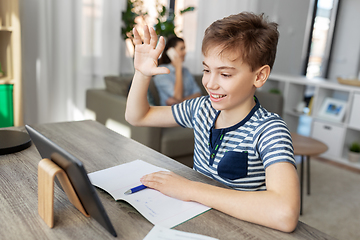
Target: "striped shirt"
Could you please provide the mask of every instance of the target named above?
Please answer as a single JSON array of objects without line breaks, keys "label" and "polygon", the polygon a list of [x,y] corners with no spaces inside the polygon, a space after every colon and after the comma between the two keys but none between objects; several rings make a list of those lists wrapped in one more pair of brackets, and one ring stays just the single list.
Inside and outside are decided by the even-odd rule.
[{"label": "striped shirt", "polygon": [[199,172],[237,190],[253,191],[258,190],[266,190],[265,179],[265,169],[272,164],[279,162],[287,162],[292,163],[296,168],[293,151],[291,136],[286,124],[279,115],[269,112],[260,105],[259,101],[255,97],[256,105],[251,111],[246,118],[237,124],[231,127],[222,129],[214,129],[215,122],[220,112],[212,108],[209,96],[197,97],[172,106],[173,115],[176,121],[180,126],[194,129],[194,169]]}]

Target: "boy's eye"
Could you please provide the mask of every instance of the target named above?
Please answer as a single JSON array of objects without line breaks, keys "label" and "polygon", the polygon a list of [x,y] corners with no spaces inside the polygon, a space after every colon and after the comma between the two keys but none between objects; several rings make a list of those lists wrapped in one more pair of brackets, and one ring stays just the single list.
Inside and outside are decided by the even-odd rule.
[{"label": "boy's eye", "polygon": [[223,74],[225,73],[221,74],[222,76],[228,78],[226,77],[231,77],[231,75],[229,74]]},{"label": "boy's eye", "polygon": [[210,71],[206,69],[203,69],[204,74],[205,73],[209,73]]}]

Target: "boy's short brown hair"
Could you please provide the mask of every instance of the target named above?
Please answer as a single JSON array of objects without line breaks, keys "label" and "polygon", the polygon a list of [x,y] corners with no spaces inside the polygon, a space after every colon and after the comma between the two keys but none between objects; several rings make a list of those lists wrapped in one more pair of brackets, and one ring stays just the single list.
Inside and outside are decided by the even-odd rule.
[{"label": "boy's short brown hair", "polygon": [[250,66],[252,71],[264,65],[269,65],[272,70],[275,59],[279,34],[277,28],[278,24],[273,22],[268,22],[264,15],[264,14],[257,15],[249,12],[243,12],[238,14],[229,16],[214,22],[206,29],[204,38],[202,44],[202,51],[205,56],[211,47],[220,46],[223,48],[220,54],[235,52],[239,57],[233,60],[240,58]]}]

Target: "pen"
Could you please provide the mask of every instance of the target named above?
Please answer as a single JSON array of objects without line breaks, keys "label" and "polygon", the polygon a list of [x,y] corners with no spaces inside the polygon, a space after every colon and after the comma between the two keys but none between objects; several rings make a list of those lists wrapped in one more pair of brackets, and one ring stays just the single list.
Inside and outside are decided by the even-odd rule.
[{"label": "pen", "polygon": [[147,187],[143,185],[139,185],[139,186],[132,188],[126,191],[124,194],[127,195],[137,192],[146,188],[147,188]]}]

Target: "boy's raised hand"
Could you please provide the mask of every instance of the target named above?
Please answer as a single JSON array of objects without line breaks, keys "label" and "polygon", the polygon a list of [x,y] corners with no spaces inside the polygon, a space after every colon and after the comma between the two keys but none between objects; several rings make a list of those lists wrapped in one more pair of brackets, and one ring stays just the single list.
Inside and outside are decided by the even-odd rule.
[{"label": "boy's raised hand", "polygon": [[154,29],[144,25],[144,40],[143,42],[136,28],[133,29],[135,50],[134,65],[135,69],[140,72],[145,76],[150,77],[154,75],[165,74],[170,73],[170,70],[164,67],[158,67],[158,59],[165,46],[165,39],[161,36],[157,45],[158,38]]}]

